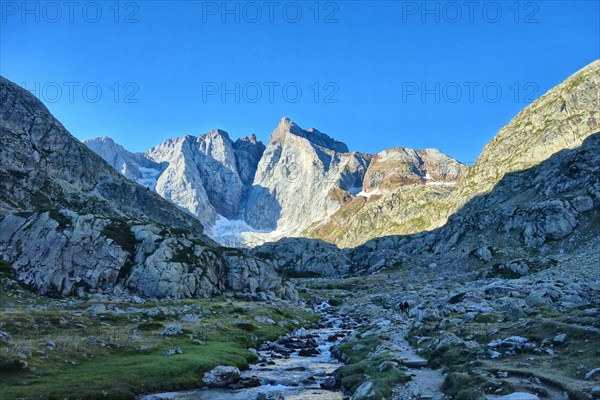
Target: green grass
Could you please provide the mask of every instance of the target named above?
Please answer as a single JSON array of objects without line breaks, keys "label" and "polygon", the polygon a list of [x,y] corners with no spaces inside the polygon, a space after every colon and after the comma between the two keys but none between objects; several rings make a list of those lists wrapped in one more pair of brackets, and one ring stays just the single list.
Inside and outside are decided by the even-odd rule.
[{"label": "green grass", "polygon": [[[130,399],[141,393],[190,389],[201,387],[203,373],[218,365],[232,365],[244,369],[257,357],[247,349],[267,340],[272,340],[296,328],[313,326],[318,320],[318,316],[288,305],[234,301],[221,298],[155,302],[149,301],[143,305],[115,303],[119,308],[136,307],[141,312],[130,314],[105,314],[93,316],[85,310],[94,303],[84,301],[74,307],[64,307],[64,300],[44,298],[33,294],[16,285],[10,277],[3,273],[0,277],[0,298],[3,306],[0,310],[0,319],[7,324],[1,328],[13,337],[8,343],[0,342],[0,399]],[[185,334],[166,337],[160,334],[167,323],[179,323]],[[152,318],[143,311],[157,306],[175,311],[175,315],[163,314]],[[33,355],[25,360],[28,365],[24,367],[15,354],[22,348],[29,348]],[[286,322],[286,327],[254,321],[255,316],[268,316],[276,322]],[[201,321],[193,323],[183,323],[178,320],[182,314],[197,314]],[[166,357],[164,352],[178,346],[184,353]],[[53,350],[47,349],[46,340],[54,341],[58,346]],[[36,308],[31,311],[29,306],[43,305],[46,309]],[[205,345],[194,343],[193,339],[201,339]],[[35,354],[41,350],[45,355]]]},{"label": "green grass", "polygon": [[454,373],[454,372],[447,375],[443,383],[441,388],[443,392],[457,400],[478,400],[483,398],[483,394],[478,388],[486,381],[482,378],[473,376],[463,373]]}]

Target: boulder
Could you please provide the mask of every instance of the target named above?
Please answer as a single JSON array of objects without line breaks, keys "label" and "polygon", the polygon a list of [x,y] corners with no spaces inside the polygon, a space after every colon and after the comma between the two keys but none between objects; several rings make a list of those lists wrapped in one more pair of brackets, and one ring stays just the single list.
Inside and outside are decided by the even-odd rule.
[{"label": "boulder", "polygon": [[165,328],[161,334],[162,335],[176,335],[183,334],[182,330],[181,325],[177,324],[168,324]]},{"label": "boulder", "polygon": [[205,373],[203,377],[204,383],[209,387],[224,387],[237,382],[240,378],[240,372],[238,368],[230,366],[218,366],[210,371]]},{"label": "boulder", "polygon": [[486,399],[491,400],[540,400],[538,396],[529,393],[523,392],[516,392],[514,393],[500,397],[489,397]]}]

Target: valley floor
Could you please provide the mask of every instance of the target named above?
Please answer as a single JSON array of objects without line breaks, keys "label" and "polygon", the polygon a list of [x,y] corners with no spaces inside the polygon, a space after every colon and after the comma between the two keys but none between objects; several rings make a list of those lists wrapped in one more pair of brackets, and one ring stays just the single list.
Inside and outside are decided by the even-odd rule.
[{"label": "valley floor", "polygon": [[5,267],[0,280],[0,399],[132,399],[136,394],[162,391],[185,390],[203,386],[202,378],[204,373],[218,365],[233,365],[243,369],[258,358],[249,349],[266,340],[271,340],[302,326],[312,326],[320,319],[317,315],[282,302],[244,302],[226,296],[216,299],[199,299],[175,301],[145,301],[135,297],[126,301],[96,295],[85,299],[51,299],[37,296],[16,284]]},{"label": "valley floor", "polygon": [[[464,266],[447,269],[413,268],[403,267],[369,276],[336,280],[304,280],[296,283],[303,295],[318,298],[329,297],[338,307],[338,313],[362,320],[366,327],[342,349],[342,357],[351,363],[353,358],[360,357],[363,364],[387,362],[412,379],[407,385],[404,380],[392,383],[394,399],[440,399],[442,392],[451,398],[464,399],[494,398],[516,392],[528,392],[542,399],[583,399],[600,398],[600,256],[600,238],[596,238],[569,255],[554,257],[556,265],[518,277],[481,277],[481,271],[466,271]],[[371,379],[369,372],[359,368],[341,380],[355,389],[360,382]],[[359,351],[367,340],[377,344],[366,351]],[[399,306],[402,301],[408,303],[408,311],[402,312]],[[418,358],[426,359],[427,368],[422,368]],[[364,374],[358,382],[349,382],[357,378],[356,373]]]},{"label": "valley floor", "polygon": [[[559,256],[544,269],[518,276],[482,276],[482,272],[461,266],[441,269],[401,266],[372,275],[342,279],[295,279],[300,295],[308,303],[327,301],[340,319],[358,322],[358,327],[331,351],[346,364],[335,372],[336,380],[353,399],[475,399],[494,398],[516,392],[527,392],[546,400],[600,398],[600,268],[600,237],[566,256]],[[248,349],[298,328],[315,326],[321,316],[285,302],[246,302],[235,299],[232,293],[217,299],[195,299],[176,301],[147,301],[134,297],[125,301],[97,295],[82,299],[44,299],[19,286],[11,277],[5,265],[0,278],[0,399],[83,398],[133,398],[135,394],[193,389],[202,386],[202,374],[221,363],[245,368],[258,357]]]}]

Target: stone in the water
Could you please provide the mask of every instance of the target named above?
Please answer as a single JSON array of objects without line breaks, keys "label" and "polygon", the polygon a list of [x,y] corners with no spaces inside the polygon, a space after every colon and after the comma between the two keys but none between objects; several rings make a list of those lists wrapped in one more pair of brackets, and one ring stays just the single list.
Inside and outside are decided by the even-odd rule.
[{"label": "stone in the water", "polygon": [[209,387],[224,387],[228,385],[232,384],[236,382],[240,379],[240,372],[238,368],[230,366],[219,366],[204,374],[203,380],[205,384]]},{"label": "stone in the water", "polygon": [[517,392],[501,397],[488,397],[488,400],[540,400],[538,396],[529,393],[523,392]]},{"label": "stone in the water", "polygon": [[268,393],[262,392],[256,396],[256,400],[285,400],[285,398],[281,392],[272,392]]},{"label": "stone in the water", "polygon": [[315,356],[320,354],[320,351],[317,349],[309,348],[305,348],[307,349],[301,349],[298,354],[302,357],[310,357]]},{"label": "stone in the water", "polygon": [[324,389],[328,389],[329,390],[339,388],[340,384],[335,378],[335,377],[330,376],[320,383],[320,387]]}]

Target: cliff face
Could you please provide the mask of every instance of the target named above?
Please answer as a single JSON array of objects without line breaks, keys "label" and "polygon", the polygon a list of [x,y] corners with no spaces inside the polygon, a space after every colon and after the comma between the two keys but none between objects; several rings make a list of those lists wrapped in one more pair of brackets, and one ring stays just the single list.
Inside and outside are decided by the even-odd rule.
[{"label": "cliff face", "polygon": [[359,153],[349,153],[346,145],[331,138],[313,129],[305,131],[285,117],[272,134],[263,156],[258,165],[257,171],[246,207],[246,221],[252,226],[259,229],[276,229],[290,235],[296,235],[311,222],[320,220],[333,213],[350,197],[344,186],[349,184],[362,183],[366,161]]}]

